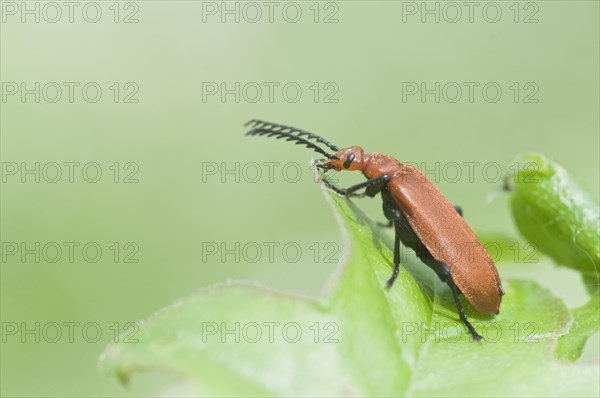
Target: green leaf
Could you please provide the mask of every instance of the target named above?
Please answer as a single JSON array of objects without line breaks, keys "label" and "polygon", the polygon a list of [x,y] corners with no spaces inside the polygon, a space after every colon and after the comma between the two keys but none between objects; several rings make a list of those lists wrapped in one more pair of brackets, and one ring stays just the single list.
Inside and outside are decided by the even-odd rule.
[{"label": "green leaf", "polygon": [[[272,291],[256,286],[234,282],[197,292],[142,322],[135,343],[112,343],[102,355],[100,366],[106,372],[127,381],[139,369],[168,369],[193,382],[193,394],[209,396],[438,396],[555,396],[559,395],[598,396],[600,379],[598,363],[584,365],[555,362],[552,353],[558,337],[565,333],[571,321],[569,312],[561,301],[532,282],[504,281],[506,293],[500,315],[493,317],[477,315],[467,303],[468,315],[486,341],[474,342],[458,318],[449,290],[427,267],[417,261],[406,261],[394,287],[388,290],[383,287],[392,270],[390,244],[352,202],[327,193],[332,202],[346,240],[346,251],[339,267],[321,298],[315,300]],[[271,337],[267,323],[274,325]]]},{"label": "green leaf", "polygon": [[570,328],[569,333],[561,337],[557,349],[557,357],[560,359],[573,361],[580,357],[584,346],[589,337],[599,331],[600,315],[600,295],[595,294],[586,304],[573,310],[573,323]]},{"label": "green leaf", "polygon": [[537,154],[528,154],[514,163],[515,173],[511,176],[513,189],[511,196],[511,208],[518,228],[524,237],[538,246],[541,251],[554,259],[557,264],[573,268],[581,273],[591,298],[586,305],[573,310],[574,320],[569,333],[561,338],[557,350],[557,356],[561,359],[574,360],[579,357],[588,337],[600,330],[599,279],[598,271],[600,266],[600,219],[598,203],[570,177],[562,167]]},{"label": "green leaf", "polygon": [[537,154],[529,154],[515,162],[513,167],[518,169],[512,176],[513,191],[511,195],[511,207],[516,224],[522,234],[526,239],[539,245],[540,250],[553,258],[558,264],[574,268],[595,282],[589,287],[598,291],[598,272],[600,264],[600,218],[598,202],[594,199],[574,181],[562,167]]}]

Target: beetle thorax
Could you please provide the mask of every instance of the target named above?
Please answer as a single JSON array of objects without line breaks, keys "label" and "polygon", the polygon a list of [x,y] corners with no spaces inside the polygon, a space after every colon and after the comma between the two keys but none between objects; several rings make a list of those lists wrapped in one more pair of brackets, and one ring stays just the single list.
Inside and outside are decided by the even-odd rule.
[{"label": "beetle thorax", "polygon": [[369,179],[376,178],[384,174],[386,174],[393,178],[396,175],[401,172],[401,163],[397,160],[392,157],[379,153],[368,154],[369,158],[369,161],[363,171],[364,175]]}]

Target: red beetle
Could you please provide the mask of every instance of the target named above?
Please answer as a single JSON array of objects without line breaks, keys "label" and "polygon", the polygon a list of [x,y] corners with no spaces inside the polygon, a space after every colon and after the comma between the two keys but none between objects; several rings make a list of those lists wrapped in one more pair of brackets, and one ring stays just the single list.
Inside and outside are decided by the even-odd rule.
[{"label": "red beetle", "polygon": [[[491,258],[463,218],[461,208],[452,206],[449,202],[430,180],[415,167],[401,163],[392,157],[379,153],[367,154],[358,146],[341,149],[315,134],[293,127],[256,120],[252,120],[246,124],[253,127],[246,135],[267,135],[304,145],[327,157],[317,162],[317,166],[323,169],[361,171],[368,181],[343,189],[324,181],[327,187],[344,196],[360,196],[357,191],[364,189],[367,196],[373,197],[380,192],[383,200],[383,211],[389,226],[395,227],[394,255],[394,271],[387,283],[388,289],[392,286],[399,272],[400,257],[399,242],[411,248],[422,261],[428,266],[450,287],[460,318],[476,341],[482,338],[468,321],[459,298],[460,293],[482,314],[498,314],[503,293],[499,275]],[[335,152],[329,153],[310,140],[314,140]]]}]

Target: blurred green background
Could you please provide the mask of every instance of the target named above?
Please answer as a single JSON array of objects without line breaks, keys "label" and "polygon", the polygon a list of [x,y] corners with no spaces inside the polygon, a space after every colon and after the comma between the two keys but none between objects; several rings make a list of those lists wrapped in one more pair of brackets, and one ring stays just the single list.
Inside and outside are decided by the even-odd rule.
[{"label": "blurred green background", "polygon": [[[599,191],[599,7],[596,1],[554,1],[477,3],[471,22],[465,5],[456,23],[456,6],[435,2],[349,1],[276,3],[271,20],[265,3],[177,1],[154,1],[77,3],[70,23],[67,7],[59,3],[62,19],[45,2],[2,2],[1,38],[1,151],[3,166],[1,202],[2,239],[1,290],[2,347],[1,392],[4,396],[130,396],[151,392],[156,380],[137,379],[129,390],[96,371],[96,360],[118,327],[145,318],[162,307],[199,288],[230,279],[252,280],[288,292],[317,296],[336,265],[324,259],[333,246],[341,257],[341,234],[307,166],[314,152],[270,139],[245,137],[243,123],[254,117],[296,126],[321,134],[340,146],[361,145],[368,151],[381,151],[432,170],[429,174],[452,202],[461,205],[473,229],[517,235],[493,167],[484,175],[483,164],[507,165],[519,154],[538,151],[563,165],[598,197]],[[551,289],[571,307],[583,304],[586,297],[578,275],[544,260],[538,264],[500,265],[501,275],[531,278]],[[207,255],[202,244],[278,243],[272,263],[265,250],[256,263]],[[31,248],[53,242],[63,247],[62,259],[52,264],[50,247],[37,263],[33,255],[11,254],[15,244]],[[422,101],[419,94],[407,96],[405,87],[425,82],[430,90],[440,83],[440,102],[431,93]],[[87,182],[82,175],[82,166],[94,162],[103,170],[98,183]],[[303,250],[298,262],[285,261],[280,248],[293,241]],[[98,102],[87,102],[80,88],[93,81],[103,90]],[[80,248],[93,241],[103,250],[98,262],[86,261]],[[497,103],[485,100],[481,88],[490,81],[503,90]],[[381,218],[379,201],[364,199],[361,204],[374,218]],[[460,179],[444,178],[445,167],[452,162],[462,165]],[[76,324],[71,342],[66,326],[55,343],[52,325]],[[234,87],[240,83],[239,94],[211,95],[207,88]],[[597,334],[582,360],[598,360]],[[21,97],[21,83],[33,90],[39,81],[39,104],[32,93]],[[40,163],[40,181],[21,171]],[[455,85],[442,86],[453,81],[463,88],[462,97],[453,104]],[[61,165],[62,178],[53,184],[53,161]],[[82,335],[83,325],[96,325],[102,333],[94,343],[95,328]],[[78,162],[71,183],[64,162]],[[342,185],[361,180],[359,176],[339,176]],[[424,5],[439,9],[439,17],[421,12]],[[470,180],[465,162],[479,162]],[[72,263],[65,242],[77,242]],[[125,256],[137,248],[137,263],[125,262]],[[264,162],[276,162],[272,182]],[[464,82],[476,83],[472,102]],[[39,21],[22,10],[39,8]],[[52,104],[56,86],[62,86],[62,97]],[[72,103],[65,82],[76,84]],[[255,182],[254,161],[260,165],[262,174]],[[295,86],[303,90],[297,102],[292,101]],[[257,5],[264,15],[255,23]],[[262,95],[256,102],[256,86],[262,87]],[[222,13],[224,6],[240,15]],[[266,83],[274,86],[272,101]]]}]

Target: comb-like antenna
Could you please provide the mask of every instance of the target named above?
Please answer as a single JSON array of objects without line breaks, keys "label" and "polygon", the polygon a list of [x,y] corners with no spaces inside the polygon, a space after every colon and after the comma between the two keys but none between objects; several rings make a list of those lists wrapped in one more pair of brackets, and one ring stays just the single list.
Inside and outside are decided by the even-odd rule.
[{"label": "comb-like antenna", "polygon": [[312,149],[330,159],[335,159],[335,156],[326,152],[315,144],[299,136],[287,132],[275,130],[271,130],[259,128],[254,128],[245,134],[250,136],[257,135],[261,136],[266,135],[269,137],[275,136],[278,139],[283,138],[287,141],[295,141],[297,145],[304,145],[311,149]]},{"label": "comb-like antenna", "polygon": [[337,152],[340,148],[325,139],[313,133],[304,130],[289,126],[285,125],[277,124],[255,119],[252,119],[245,124],[245,126],[251,125],[253,129],[261,129],[273,131],[279,131],[292,134],[299,136],[305,136],[309,139],[313,139],[320,143],[325,145],[332,150]]}]

